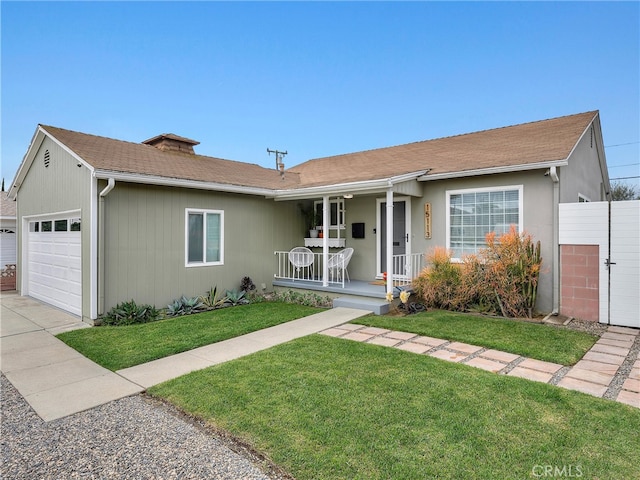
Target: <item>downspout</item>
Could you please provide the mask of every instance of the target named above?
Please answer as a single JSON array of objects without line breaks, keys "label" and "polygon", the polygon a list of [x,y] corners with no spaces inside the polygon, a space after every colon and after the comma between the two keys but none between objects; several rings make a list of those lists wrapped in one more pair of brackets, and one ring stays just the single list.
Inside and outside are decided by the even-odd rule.
[{"label": "downspout", "polygon": [[104,243],[105,232],[104,223],[105,225],[104,213],[105,209],[104,202],[104,198],[112,191],[115,186],[115,178],[109,178],[107,185],[99,194],[98,217],[98,312],[98,316],[104,314],[104,300],[105,295],[104,290],[105,278],[104,261],[105,241]]},{"label": "downspout", "polygon": [[552,315],[559,315],[560,294],[559,275],[560,277],[559,252],[560,247],[559,242],[559,178],[556,167],[552,166],[549,171],[550,178],[552,179],[553,185],[553,260],[553,276]]}]

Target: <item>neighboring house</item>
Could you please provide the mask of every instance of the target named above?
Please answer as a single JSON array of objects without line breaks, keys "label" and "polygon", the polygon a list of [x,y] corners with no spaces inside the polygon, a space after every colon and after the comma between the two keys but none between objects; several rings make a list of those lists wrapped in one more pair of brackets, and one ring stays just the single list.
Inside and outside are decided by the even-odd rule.
[{"label": "neighboring house", "polygon": [[[558,210],[559,203],[607,199],[610,190],[598,111],[594,111],[537,122],[313,160],[282,171],[194,154],[195,141],[167,133],[138,144],[39,125],[9,193],[18,202],[18,287],[22,295],[32,295],[92,321],[118,303],[127,300],[163,306],[182,294],[193,297],[217,285],[219,289],[236,287],[243,276],[250,276],[256,285],[268,290],[292,276],[278,271],[283,252],[305,244],[319,246],[314,279],[318,288],[333,286],[326,260],[339,246],[354,247],[348,277],[368,282],[382,277],[383,271],[394,277],[414,276],[418,269],[409,261],[438,245],[452,249],[456,258],[480,248],[489,230],[505,231],[512,223],[542,242],[543,268],[537,306],[543,313],[559,309]],[[324,239],[306,239],[300,205],[316,208],[324,217]]]},{"label": "neighboring house", "polygon": [[4,268],[8,265],[12,265],[16,264],[16,202],[8,198],[8,193],[3,191],[0,195],[0,268]]},{"label": "neighboring house", "polygon": [[2,191],[0,194],[0,290],[15,290],[15,275],[17,252],[16,206],[16,202],[10,199],[7,192]]}]

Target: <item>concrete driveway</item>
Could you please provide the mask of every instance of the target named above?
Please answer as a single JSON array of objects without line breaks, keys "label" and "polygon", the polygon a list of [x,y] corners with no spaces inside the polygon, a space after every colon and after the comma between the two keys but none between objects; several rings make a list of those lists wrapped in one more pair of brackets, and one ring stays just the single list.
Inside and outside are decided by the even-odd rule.
[{"label": "concrete driveway", "polygon": [[143,391],[142,387],[94,363],[56,338],[56,334],[70,330],[88,327],[79,318],[30,298],[11,293],[2,292],[0,296],[0,369],[41,418],[47,422]]}]

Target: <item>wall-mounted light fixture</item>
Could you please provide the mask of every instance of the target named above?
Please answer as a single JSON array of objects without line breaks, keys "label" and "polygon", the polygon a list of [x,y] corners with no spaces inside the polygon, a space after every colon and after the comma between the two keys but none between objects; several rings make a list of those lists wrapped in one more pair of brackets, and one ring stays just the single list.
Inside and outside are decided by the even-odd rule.
[{"label": "wall-mounted light fixture", "polygon": [[346,199],[351,199],[353,198],[353,194],[345,194],[343,197]]}]

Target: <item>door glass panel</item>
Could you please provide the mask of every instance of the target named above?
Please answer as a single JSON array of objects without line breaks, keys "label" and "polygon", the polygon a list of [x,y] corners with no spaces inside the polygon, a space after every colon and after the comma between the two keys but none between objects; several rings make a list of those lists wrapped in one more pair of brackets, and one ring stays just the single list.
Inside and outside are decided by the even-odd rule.
[{"label": "door glass panel", "polygon": [[67,226],[68,222],[65,218],[64,220],[56,220],[54,223],[54,231],[59,232],[66,232],[67,230]]}]

